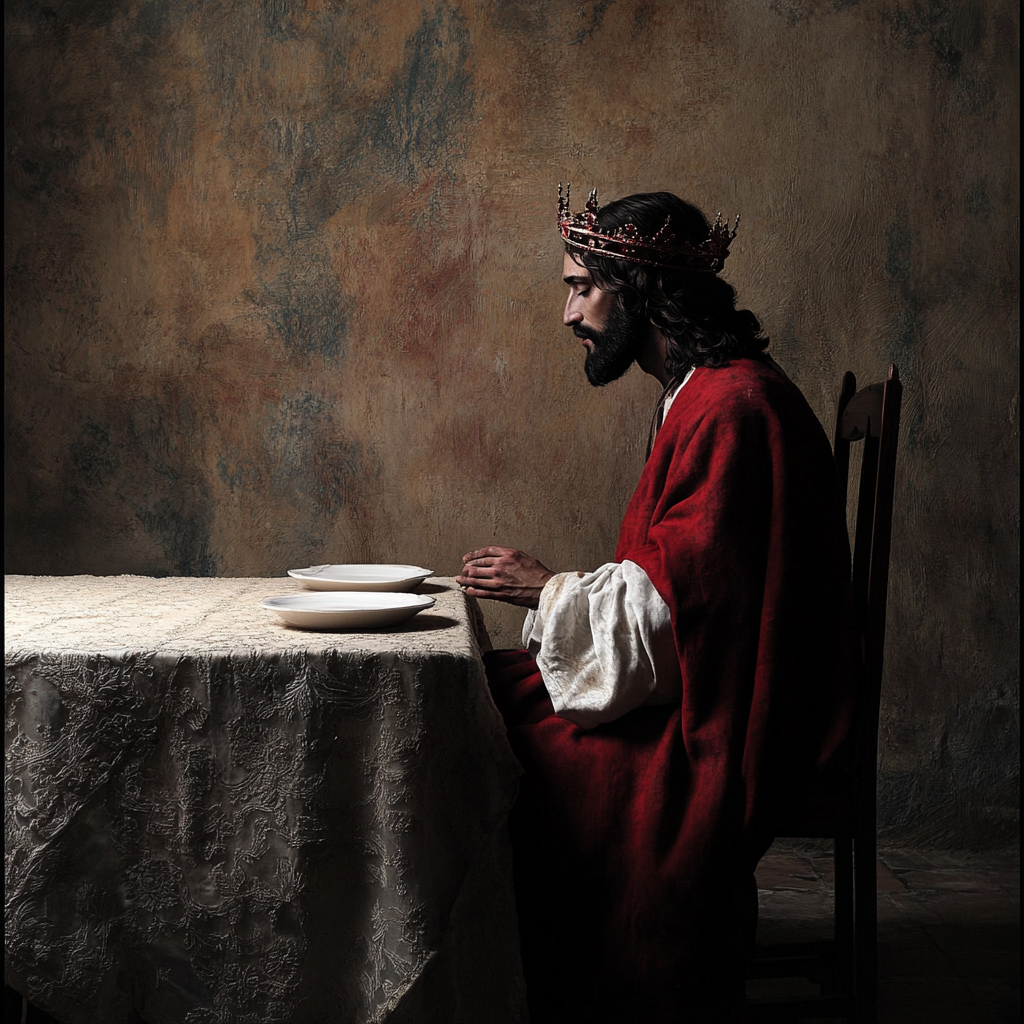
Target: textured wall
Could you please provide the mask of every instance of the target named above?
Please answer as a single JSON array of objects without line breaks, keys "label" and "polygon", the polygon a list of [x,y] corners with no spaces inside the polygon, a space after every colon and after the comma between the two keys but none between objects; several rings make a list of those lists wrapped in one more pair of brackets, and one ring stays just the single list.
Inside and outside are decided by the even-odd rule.
[{"label": "textured wall", "polygon": [[[841,370],[876,380],[895,359],[907,386],[898,491],[882,748],[882,821],[896,836],[987,841],[1017,830],[1017,124],[1017,3],[873,0],[444,2],[78,0],[74,3],[6,3],[6,563],[8,572],[272,575],[315,561],[410,561],[452,574],[464,549],[495,541],[525,547],[557,569],[595,566],[611,556],[620,515],[640,469],[654,383],[635,370],[611,388],[591,390],[582,376],[582,350],[561,324],[560,247],[553,227],[555,183],[598,184],[604,197],[662,187],[744,220],[726,272],[773,338],[772,350],[828,423]],[[489,607],[495,642],[512,642],[521,614]]]}]

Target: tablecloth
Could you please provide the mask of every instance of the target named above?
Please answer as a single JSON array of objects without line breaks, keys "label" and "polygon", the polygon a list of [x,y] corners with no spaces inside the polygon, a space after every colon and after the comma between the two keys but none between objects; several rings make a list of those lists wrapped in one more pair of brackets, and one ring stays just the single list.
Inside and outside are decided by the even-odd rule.
[{"label": "tablecloth", "polygon": [[5,577],[5,905],[7,982],[68,1024],[119,1024],[140,1017],[149,1024],[262,1024],[273,1022],[363,1022],[473,1024],[526,1021],[505,822],[520,773],[484,681],[472,606],[451,580],[430,580],[420,588],[438,603],[397,628],[373,633],[323,633],[294,629],[258,605],[262,597],[301,590],[290,578]]}]

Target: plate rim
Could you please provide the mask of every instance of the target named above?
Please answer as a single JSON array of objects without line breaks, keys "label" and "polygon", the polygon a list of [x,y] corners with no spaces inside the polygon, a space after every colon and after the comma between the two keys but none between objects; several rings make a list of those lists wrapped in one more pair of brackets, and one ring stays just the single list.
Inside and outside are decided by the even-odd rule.
[{"label": "plate rim", "polygon": [[353,567],[357,566],[362,567],[390,568],[405,570],[414,570],[403,576],[387,577],[383,580],[376,580],[372,582],[400,583],[419,578],[426,579],[433,575],[433,570],[420,566],[398,563],[325,563],[317,574],[309,572],[314,566],[285,570],[289,577],[301,580],[324,580],[341,583],[358,583],[366,581],[356,577],[326,576],[322,575],[324,569]]},{"label": "plate rim", "polygon": [[[418,612],[436,605],[436,598],[427,595],[404,592],[378,591],[313,591],[289,594],[269,595],[261,600],[260,607],[279,613],[283,610],[314,614],[335,614],[407,610],[416,606]],[[349,607],[320,608],[290,604],[282,606],[276,606],[270,602],[285,600],[290,602],[319,600],[324,601],[337,601],[341,600],[368,601],[371,597],[375,600],[385,601],[389,599],[396,603],[390,604],[377,604]]]}]

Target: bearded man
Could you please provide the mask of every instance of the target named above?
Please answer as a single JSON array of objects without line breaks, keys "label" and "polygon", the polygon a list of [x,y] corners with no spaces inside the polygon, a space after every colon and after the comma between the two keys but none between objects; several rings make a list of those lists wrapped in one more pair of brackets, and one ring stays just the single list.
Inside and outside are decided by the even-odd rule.
[{"label": "bearded man", "polygon": [[467,553],[459,582],[469,595],[527,606],[522,650],[487,655],[489,683],[525,773],[510,823],[525,972],[533,1023],[728,1021],[741,1014],[743,966],[757,920],[753,868],[772,840],[771,822],[786,805],[827,784],[842,767],[851,714],[850,659],[841,624],[850,600],[849,546],[830,445],[802,394],[768,355],[757,317],[736,307],[734,289],[718,276],[735,231],[670,193],[640,193],[599,208],[595,191],[582,214],[571,215],[559,189],[559,227],[565,246],[563,277],[569,291],[563,319],[587,348],[585,371],[593,386],[607,385],[636,363],[662,384],[645,465],[623,521],[614,560],[593,571],[554,573],[530,555],[502,546]]}]

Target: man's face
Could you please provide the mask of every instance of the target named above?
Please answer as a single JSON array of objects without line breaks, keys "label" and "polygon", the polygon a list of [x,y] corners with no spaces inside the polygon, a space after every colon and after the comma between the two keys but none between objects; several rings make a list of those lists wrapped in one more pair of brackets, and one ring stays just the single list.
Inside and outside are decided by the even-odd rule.
[{"label": "man's face", "polygon": [[593,386],[603,386],[621,377],[631,366],[638,352],[642,327],[626,314],[614,294],[600,289],[595,283],[588,269],[578,264],[566,252],[563,264],[563,279],[570,289],[562,320],[582,342],[587,351],[584,367],[588,380]]}]

